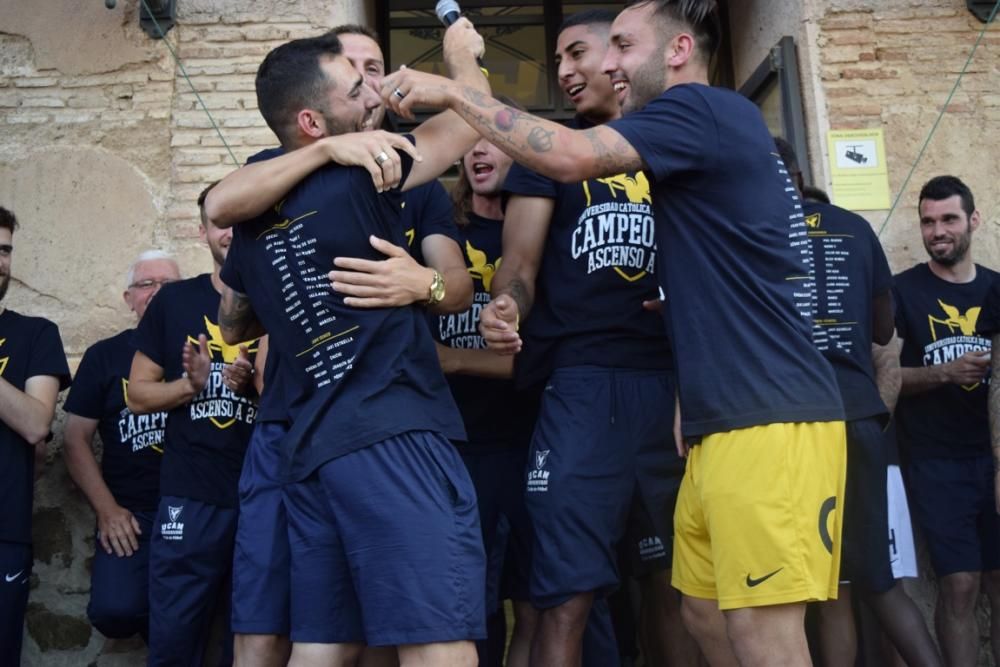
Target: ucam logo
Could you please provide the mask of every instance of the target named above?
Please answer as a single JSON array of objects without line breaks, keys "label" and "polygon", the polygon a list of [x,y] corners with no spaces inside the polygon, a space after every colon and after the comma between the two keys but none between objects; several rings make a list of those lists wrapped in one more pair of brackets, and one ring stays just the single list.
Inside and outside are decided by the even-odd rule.
[{"label": "ucam logo", "polygon": [[172,506],[167,506],[169,522],[161,523],[161,533],[162,539],[170,541],[178,541],[183,539],[184,524],[178,521],[181,516],[184,507],[180,506],[176,507]]},{"label": "ucam logo", "polygon": [[168,514],[171,522],[176,522],[180,516],[183,510],[183,506],[177,507],[168,506]]},{"label": "ucam logo", "polygon": [[528,472],[527,479],[527,492],[544,492],[548,491],[548,483],[550,472],[543,469],[546,463],[550,450],[536,450],[535,455],[535,469]]}]

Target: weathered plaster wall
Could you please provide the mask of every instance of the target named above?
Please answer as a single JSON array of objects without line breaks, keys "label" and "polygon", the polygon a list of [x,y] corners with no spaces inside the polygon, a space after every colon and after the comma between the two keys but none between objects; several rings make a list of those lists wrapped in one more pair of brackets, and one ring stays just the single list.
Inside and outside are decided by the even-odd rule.
[{"label": "weathered plaster wall", "polygon": [[[232,168],[232,159],[163,42],[150,39],[139,29],[135,0],[120,0],[113,11],[97,0],[53,0],[44,3],[2,2],[0,10],[0,203],[16,212],[23,226],[15,235],[14,280],[4,305],[58,322],[73,366],[87,346],[132,324],[122,300],[126,268],[136,253],[153,246],[176,253],[186,276],[210,269],[210,257],[198,241],[195,199],[200,189]],[[316,34],[340,23],[370,21],[371,11],[362,2],[302,0],[180,0],[177,26],[167,36],[238,161],[275,141],[257,113],[252,76],[265,52],[292,37]],[[93,543],[93,515],[81,494],[75,490],[61,459],[61,414],[57,416],[46,475],[36,484],[35,562],[23,664],[60,666],[145,664],[141,641],[107,641],[89,626],[85,617]]]}]

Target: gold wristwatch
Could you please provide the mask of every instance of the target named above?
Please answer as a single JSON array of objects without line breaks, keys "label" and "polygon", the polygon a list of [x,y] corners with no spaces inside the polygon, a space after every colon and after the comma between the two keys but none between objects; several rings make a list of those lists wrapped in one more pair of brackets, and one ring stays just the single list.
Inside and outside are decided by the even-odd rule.
[{"label": "gold wristwatch", "polygon": [[445,297],[446,292],[444,279],[440,273],[436,270],[433,271],[433,277],[429,289],[429,296],[427,300],[427,305],[433,306],[441,302]]}]

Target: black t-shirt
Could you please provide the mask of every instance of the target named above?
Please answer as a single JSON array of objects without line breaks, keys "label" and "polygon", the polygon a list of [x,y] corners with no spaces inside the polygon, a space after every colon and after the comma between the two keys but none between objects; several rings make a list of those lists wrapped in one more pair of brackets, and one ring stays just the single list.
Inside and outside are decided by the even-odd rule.
[{"label": "black t-shirt", "polygon": [[852,420],[887,414],[887,410],[878,392],[871,353],[872,337],[872,305],[874,297],[888,293],[892,286],[892,274],[879,241],[867,221],[850,211],[825,203],[805,203],[804,208],[806,226],[813,251],[817,293],[814,311],[814,341],[832,365],[836,375],[847,419]]},{"label": "black t-shirt", "polygon": [[[54,323],[42,318],[25,316],[5,308],[0,315],[0,376],[18,390],[23,392],[28,379],[38,376],[51,376],[60,379],[60,390],[69,385],[70,374],[58,329]],[[0,420],[0,505],[4,510],[3,519],[0,523],[0,542],[31,543],[31,523],[34,476],[34,448],[4,422]]]},{"label": "black t-shirt", "polygon": [[129,374],[135,352],[133,341],[134,330],[130,329],[96,343],[85,352],[64,406],[66,412],[98,421],[98,430],[103,446],[101,466],[104,480],[118,504],[134,512],[154,511],[157,507],[159,496],[160,466],[164,447],[167,416],[166,411],[136,416],[126,405]]},{"label": "black t-shirt", "polygon": [[[307,377],[306,400],[294,418],[287,440],[292,452],[289,471],[293,479],[301,479],[329,460],[411,430],[431,430],[451,439],[465,439],[460,418],[440,368],[423,310],[415,306],[379,309],[358,309],[345,306],[342,295],[334,292],[327,278],[334,257],[345,256],[375,260],[384,259],[368,242],[372,234],[404,248],[406,244],[400,219],[401,199],[399,192],[377,194],[366,170],[330,164],[315,171],[294,188],[278,208],[236,227],[222,276],[228,285],[249,297],[256,314],[271,335],[269,349],[281,354],[281,364],[293,364]],[[403,155],[406,170],[411,163]]]},{"label": "black t-shirt", "polygon": [[[657,298],[655,229],[649,180],[642,171],[564,185],[514,163],[504,183],[504,194],[553,199],[555,205],[536,282],[536,301],[524,323],[524,348],[518,361],[518,381],[526,383],[544,380],[554,368],[582,365],[607,367],[671,369],[671,354],[662,317],[641,307],[643,301]],[[580,117],[573,125],[581,127],[589,125]]]},{"label": "black t-shirt", "polygon": [[[206,334],[212,359],[210,375],[205,387],[191,402],[177,407],[168,413],[165,450],[161,468],[160,495],[182,497],[224,507],[236,507],[238,503],[237,488],[243,460],[257,412],[255,401],[233,393],[223,382],[222,371],[226,363],[231,363],[238,355],[238,345],[226,345],[216,322],[221,297],[212,284],[210,274],[204,274],[193,278],[164,285],[150,303],[136,331],[135,347],[163,369],[165,381],[170,382],[183,376],[182,349],[185,341],[197,342],[200,334]],[[257,348],[257,340],[247,342],[253,361]]]},{"label": "black t-shirt", "polygon": [[[451,391],[461,413],[470,446],[483,447],[524,447],[527,441],[526,432],[531,432],[522,425],[521,418],[536,395],[515,391],[513,381],[458,374],[446,376]],[[471,212],[467,215],[469,223],[458,230],[467,268],[473,280],[474,292],[473,305],[461,313],[427,315],[434,338],[444,345],[453,348],[485,350],[486,344],[478,329],[482,310],[490,301],[490,288],[492,279],[501,262],[503,221],[484,218]]]},{"label": "black t-shirt", "polygon": [[[896,330],[903,341],[900,362],[903,367],[923,367],[950,362],[970,351],[991,350],[991,341],[979,324],[980,314],[998,273],[976,264],[976,278],[969,283],[955,284],[935,276],[925,262],[896,275],[893,293],[896,309]],[[910,458],[954,458],[988,455],[991,450],[987,408],[989,374],[982,381],[969,386],[948,385],[920,393],[900,397],[897,413],[900,445]]]},{"label": "black t-shirt", "polygon": [[445,188],[436,179],[405,192],[401,204],[401,219],[407,245],[412,256],[422,265],[427,265],[422,250],[422,241],[432,235],[439,234],[452,239],[459,243],[460,239],[457,226],[454,221],[452,203]]},{"label": "black t-shirt", "polygon": [[799,202],[757,106],[733,91],[696,84],[675,85],[640,110],[608,124],[633,146],[645,163],[652,188],[657,242],[657,277],[666,296],[664,311],[676,366],[685,435],[695,436],[770,423],[842,420],[843,411],[833,371],[812,342],[811,305],[815,289],[810,276],[811,253]]}]

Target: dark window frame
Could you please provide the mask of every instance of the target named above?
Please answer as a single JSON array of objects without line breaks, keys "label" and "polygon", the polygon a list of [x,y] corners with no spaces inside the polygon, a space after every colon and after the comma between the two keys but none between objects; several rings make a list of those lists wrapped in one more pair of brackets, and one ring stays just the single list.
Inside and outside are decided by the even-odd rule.
[{"label": "dark window frame", "polygon": [[763,95],[777,84],[779,92],[782,122],[782,135],[795,148],[805,184],[812,183],[811,167],[808,157],[808,147],[797,54],[794,38],[790,36],[783,36],[738,91],[759,106]]}]

